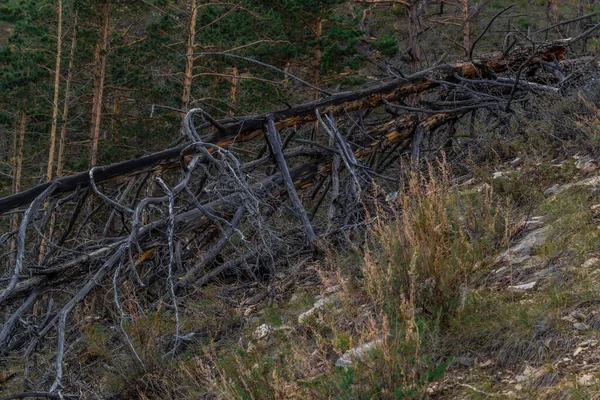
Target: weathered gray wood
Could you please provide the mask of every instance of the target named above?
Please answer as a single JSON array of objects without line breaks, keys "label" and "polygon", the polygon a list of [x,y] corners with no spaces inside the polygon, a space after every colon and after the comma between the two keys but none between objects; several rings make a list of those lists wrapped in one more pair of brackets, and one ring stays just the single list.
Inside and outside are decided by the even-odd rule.
[{"label": "weathered gray wood", "polygon": [[309,242],[313,242],[317,235],[315,233],[307,214],[297,193],[288,167],[283,154],[280,138],[275,126],[272,116],[267,116],[267,133],[270,144],[288,194],[295,210],[303,225]]}]

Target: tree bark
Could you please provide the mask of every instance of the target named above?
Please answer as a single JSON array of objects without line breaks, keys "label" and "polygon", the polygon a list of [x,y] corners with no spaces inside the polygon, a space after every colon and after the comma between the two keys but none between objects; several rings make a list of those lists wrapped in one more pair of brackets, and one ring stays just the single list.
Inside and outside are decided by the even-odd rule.
[{"label": "tree bark", "polygon": [[[14,161],[13,170],[13,193],[18,194],[21,190],[23,157],[24,141],[26,132],[27,122],[26,104],[23,102],[23,108],[19,124],[18,131],[16,128],[13,140],[13,157]],[[17,229],[19,225],[19,215],[16,214],[11,217],[10,224],[10,229],[13,230]],[[13,258],[14,251],[16,248],[16,237],[11,242],[11,258]]]},{"label": "tree bark", "polygon": [[232,70],[232,75],[230,95],[231,109],[231,114],[234,115],[238,100],[238,87],[240,83],[240,75],[237,67],[233,67]]},{"label": "tree bark", "polygon": [[[185,48],[185,66],[181,109],[186,112],[190,109],[192,83],[194,63],[195,57],[193,57],[195,45],[196,26],[198,11],[197,0],[192,0],[190,5],[191,9],[190,20],[189,19],[187,34]],[[185,120],[185,116],[184,116],[181,123]]]},{"label": "tree bark", "polygon": [[289,169],[285,160],[282,149],[282,145],[279,134],[276,129],[275,124],[271,116],[268,116],[266,130],[273,154],[276,161],[289,196],[294,207],[295,211],[300,219],[305,230],[308,241],[312,243],[316,237],[316,236],[307,214],[297,193],[292,180]]},{"label": "tree bark", "polygon": [[78,24],[78,15],[76,11],[74,17],[73,34],[71,43],[70,54],[65,91],[65,96],[61,120],[61,128],[58,154],[56,175],[59,177],[63,174],[64,155],[66,144],[67,120],[69,112],[71,88],[73,76],[76,45],[76,39]]},{"label": "tree bark", "polygon": [[[318,43],[315,49],[314,57],[313,62],[313,85],[318,88],[320,84],[320,72],[322,53],[321,45]],[[320,41],[322,35],[323,23],[324,22],[322,17],[318,17],[315,28],[315,39],[317,42]],[[320,94],[318,91],[315,91],[315,99],[319,98]]]},{"label": "tree bark", "polygon": [[461,0],[461,11],[463,23],[463,33],[462,31],[463,39],[463,43],[466,52],[465,56],[469,56],[468,55],[471,45],[470,29],[469,8],[469,0]]},{"label": "tree bark", "polygon": [[89,169],[97,164],[101,123],[104,88],[104,84],[106,75],[106,64],[107,60],[110,13],[110,1],[103,4],[102,13],[102,22],[98,34],[98,40],[95,49],[94,56],[95,64],[94,83],[92,109],[90,146],[89,157]]},{"label": "tree bark", "polygon": [[13,182],[14,182],[13,188],[15,194],[21,191],[22,179],[22,175],[23,155],[25,135],[26,135],[27,119],[26,105],[23,103],[23,110],[22,110],[18,133],[18,137],[15,137],[15,143],[17,144],[15,148],[15,166]]},{"label": "tree bark", "polygon": [[409,35],[408,52],[412,60],[411,67],[411,71],[415,72],[420,70],[422,65],[421,58],[421,49],[419,41],[420,18],[423,12],[427,0],[411,0],[410,4],[408,7],[408,25]]},{"label": "tree bark", "polygon": [[60,82],[62,50],[62,35],[63,13],[62,0],[57,0],[57,11],[58,15],[57,30],[57,49],[55,67],[55,71],[53,103],[52,119],[50,137],[50,142],[46,175],[46,181],[48,182],[52,180],[53,174],[56,143],[56,136],[58,121],[59,105]]}]

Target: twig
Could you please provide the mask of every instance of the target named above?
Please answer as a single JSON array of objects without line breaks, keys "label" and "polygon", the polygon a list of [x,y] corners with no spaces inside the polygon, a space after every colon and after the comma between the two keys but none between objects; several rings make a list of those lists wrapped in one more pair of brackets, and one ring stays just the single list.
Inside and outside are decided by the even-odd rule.
[{"label": "twig", "polygon": [[563,21],[538,30],[532,33],[531,36],[532,37],[538,33],[542,33],[560,26],[580,21],[589,18],[596,16],[596,12],[594,12],[575,18]]},{"label": "twig", "polygon": [[341,160],[339,155],[335,154],[333,159],[331,176],[332,185],[330,206],[328,212],[327,233],[331,232],[336,214],[337,205],[340,189],[340,185],[339,172]]},{"label": "twig", "polygon": [[472,60],[473,56],[473,52],[475,48],[476,45],[487,32],[493,23],[499,16],[513,7],[514,7],[514,4],[505,8],[496,14],[490,21],[486,26],[485,28],[475,40],[472,44],[469,50],[468,57],[469,60]]},{"label": "twig", "polygon": [[474,387],[468,384],[461,384],[459,385],[467,388],[479,394],[481,394],[490,397],[500,397],[500,395],[498,394],[494,394],[485,392]]},{"label": "twig", "polygon": [[587,37],[600,28],[600,23],[598,23],[584,32],[574,38],[573,38],[568,41],[568,45],[571,45],[576,42]]},{"label": "twig", "polygon": [[269,68],[281,73],[315,90],[324,95],[331,96],[331,93],[328,92],[313,85],[290,73],[274,66],[263,62],[246,57],[241,56],[237,55],[220,52],[203,52],[191,54],[185,56],[198,56],[215,55],[239,59],[257,64],[267,68]]},{"label": "twig", "polygon": [[37,344],[47,333],[55,323],[59,322],[58,329],[58,339],[56,359],[55,363],[56,373],[55,380],[51,387],[50,392],[56,391],[61,385],[63,373],[63,365],[65,338],[66,323],[68,315],[76,304],[85,298],[90,291],[100,283],[108,269],[112,268],[122,254],[122,250],[117,252],[108,260],[102,266],[90,280],[84,286],[41,331],[36,338],[30,345],[26,352],[26,357],[29,356]]},{"label": "twig", "polygon": [[133,210],[116,202],[100,192],[95,183],[94,176],[94,171],[100,167],[94,167],[89,170],[89,176],[90,184],[95,193],[104,201],[118,210],[122,212],[127,212],[125,213],[133,214]]},{"label": "twig", "polygon": [[[141,358],[137,352],[134,345],[125,329],[124,325],[125,313],[120,303],[118,294],[117,283],[117,279],[121,270],[123,266],[123,260],[121,255],[118,262],[118,265],[113,275],[112,281],[113,297],[115,305],[120,315],[119,324],[121,332],[128,346],[135,358],[142,367],[146,367],[145,366]],[[132,265],[132,269],[136,270],[135,269]]]},{"label": "twig", "polygon": [[0,400],[7,400],[26,399],[30,398],[45,399],[58,399],[62,400],[63,399],[78,399],[81,397],[80,395],[70,394],[55,393],[45,392],[24,392],[20,393],[12,394],[0,397]]},{"label": "twig", "polygon": [[[523,70],[528,66],[535,56],[535,52],[536,51],[532,51],[532,53],[525,63],[522,64],[517,72],[514,84],[512,89],[511,90],[510,96],[506,104],[504,112],[510,112],[510,105],[513,99],[517,89],[518,83],[519,85],[519,80]],[[535,45],[534,44],[534,48],[533,50],[535,49]]]},{"label": "twig", "polygon": [[354,167],[356,164],[356,159],[349,146],[339,132],[336,127],[332,118],[328,115],[328,122],[332,125],[329,127],[322,118],[319,110],[315,109],[316,116],[321,125],[336,145],[340,151],[341,157],[345,164],[353,179],[353,185],[355,185],[354,191],[360,190],[360,184]]}]

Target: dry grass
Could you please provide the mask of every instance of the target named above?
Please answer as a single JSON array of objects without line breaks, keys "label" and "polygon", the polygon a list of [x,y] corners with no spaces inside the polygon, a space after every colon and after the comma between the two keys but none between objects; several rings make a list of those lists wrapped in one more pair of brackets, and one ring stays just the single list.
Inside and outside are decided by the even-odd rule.
[{"label": "dry grass", "polygon": [[[462,306],[479,271],[485,270],[497,248],[506,238],[507,210],[495,200],[489,187],[463,194],[451,184],[447,165],[441,164],[429,167],[427,175],[411,175],[406,191],[400,195],[396,203],[374,209],[368,239],[354,264],[339,266],[350,258],[333,252],[328,261],[329,267],[320,272],[325,281],[341,284],[340,301],[292,332],[277,331],[267,343],[255,343],[250,351],[241,347],[234,352],[220,354],[211,351],[211,357],[217,370],[211,388],[225,398],[253,399],[274,398],[422,398],[429,382],[441,377],[449,361],[436,350],[440,327],[445,327],[450,317]],[[362,361],[356,360],[352,368],[336,368],[334,361],[347,350],[372,340],[380,340],[380,344]]]}]

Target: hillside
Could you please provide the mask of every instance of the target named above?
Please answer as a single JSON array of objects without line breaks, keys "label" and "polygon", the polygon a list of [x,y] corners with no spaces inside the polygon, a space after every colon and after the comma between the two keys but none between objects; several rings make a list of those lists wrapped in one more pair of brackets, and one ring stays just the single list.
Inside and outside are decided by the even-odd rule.
[{"label": "hillside", "polygon": [[586,0],[513,2],[501,1],[362,0],[208,1],[10,0],[0,4],[0,276],[0,400],[33,398],[166,399],[475,399],[493,397],[520,399],[580,399],[600,397],[598,286],[600,277],[600,65],[597,58],[600,27],[596,6]]}]

